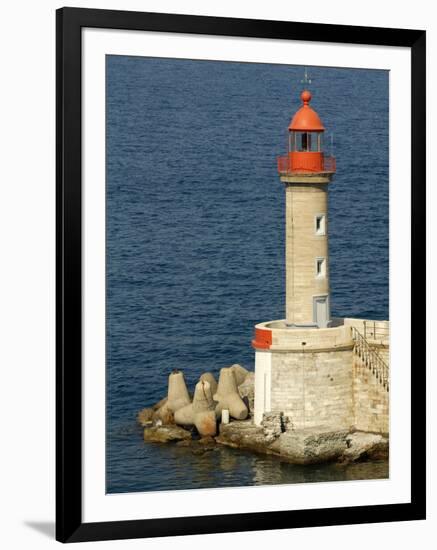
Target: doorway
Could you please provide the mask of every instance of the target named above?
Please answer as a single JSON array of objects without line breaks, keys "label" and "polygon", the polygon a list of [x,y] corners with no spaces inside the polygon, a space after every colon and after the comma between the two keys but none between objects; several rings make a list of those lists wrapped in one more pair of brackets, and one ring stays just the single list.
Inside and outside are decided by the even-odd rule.
[{"label": "doorway", "polygon": [[322,295],[318,296],[313,296],[313,319],[319,328],[326,328],[330,319],[329,310],[329,299],[328,295]]}]

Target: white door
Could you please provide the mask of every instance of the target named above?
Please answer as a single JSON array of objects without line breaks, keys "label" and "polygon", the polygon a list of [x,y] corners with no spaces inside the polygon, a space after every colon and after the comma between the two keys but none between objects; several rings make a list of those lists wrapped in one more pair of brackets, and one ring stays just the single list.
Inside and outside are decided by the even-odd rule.
[{"label": "white door", "polygon": [[327,295],[323,296],[318,296],[314,297],[314,321],[318,326],[320,328],[326,328],[329,320],[328,301],[328,296]]}]

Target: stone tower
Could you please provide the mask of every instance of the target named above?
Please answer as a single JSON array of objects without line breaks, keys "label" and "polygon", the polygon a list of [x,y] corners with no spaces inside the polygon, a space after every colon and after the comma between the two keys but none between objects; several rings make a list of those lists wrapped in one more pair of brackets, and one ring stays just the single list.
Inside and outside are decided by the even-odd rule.
[{"label": "stone tower", "polygon": [[301,97],[303,104],[293,117],[288,129],[288,154],[278,159],[278,169],[281,181],[285,184],[286,206],[286,322],[289,327],[316,327],[323,328],[329,325],[330,318],[328,236],[328,185],[335,171],[335,160],[331,157],[325,157],[323,150],[323,137],[325,129],[318,115],[309,105],[312,97],[310,91],[303,91]]}]

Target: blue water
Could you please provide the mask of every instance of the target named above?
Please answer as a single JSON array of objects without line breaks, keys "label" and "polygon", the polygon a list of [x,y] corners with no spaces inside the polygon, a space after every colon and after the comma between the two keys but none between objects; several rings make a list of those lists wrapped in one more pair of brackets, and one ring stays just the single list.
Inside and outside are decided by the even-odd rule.
[{"label": "blue water", "polygon": [[[191,388],[203,371],[214,371],[237,362],[253,370],[254,354],[250,344],[254,323],[284,317],[284,190],[276,171],[276,156],[286,152],[288,122],[299,105],[303,68],[294,66],[107,56],[107,492],[140,491],[386,477],[386,463],[348,466],[295,467],[271,458],[221,448],[198,456],[189,449],[143,443],[134,419],[137,411],[166,395],[167,377],[173,368],[182,369]],[[327,129],[326,152],[331,153],[329,133],[333,132],[337,174],[329,190],[329,234],[332,315],[388,319],[388,71],[323,68],[310,68],[314,106]]]}]

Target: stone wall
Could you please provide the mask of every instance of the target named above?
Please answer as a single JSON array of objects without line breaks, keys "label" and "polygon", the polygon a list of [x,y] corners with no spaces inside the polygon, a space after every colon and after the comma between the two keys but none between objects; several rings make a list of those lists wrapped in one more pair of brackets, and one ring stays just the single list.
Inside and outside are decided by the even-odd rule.
[{"label": "stone wall", "polygon": [[[360,358],[354,355],[353,360],[354,383],[353,388],[354,414],[354,428],[361,431],[387,434],[389,433],[389,393],[381,384],[371,370],[364,366]],[[388,364],[388,346],[383,350]],[[379,348],[380,355],[383,356]]]},{"label": "stone wall", "polygon": [[353,426],[354,419],[353,400],[353,357],[352,348],[332,351],[302,352],[292,352],[272,353],[271,378],[271,411],[283,411],[284,415],[289,417],[294,429],[336,430],[349,429]]},{"label": "stone wall", "polygon": [[[381,384],[370,370],[362,364],[360,357],[354,355],[353,365],[354,377],[354,412],[355,416],[354,423],[356,429],[362,431],[389,434],[389,392]],[[345,326],[355,327],[363,336],[365,335],[370,348],[374,349],[389,367],[390,361],[390,348],[389,344],[390,328],[390,321],[354,319],[347,317],[344,321]]]}]

